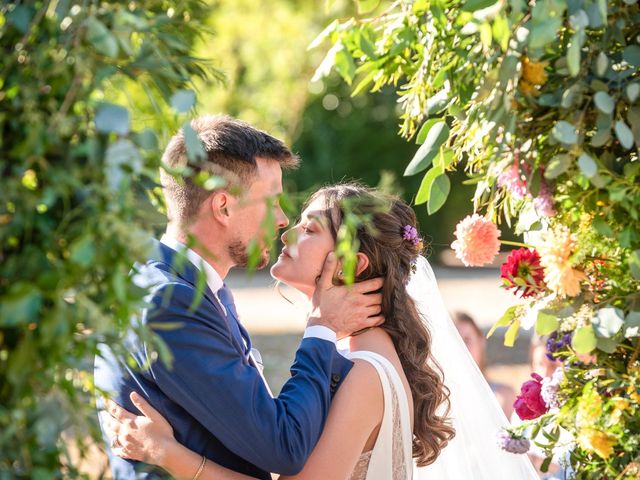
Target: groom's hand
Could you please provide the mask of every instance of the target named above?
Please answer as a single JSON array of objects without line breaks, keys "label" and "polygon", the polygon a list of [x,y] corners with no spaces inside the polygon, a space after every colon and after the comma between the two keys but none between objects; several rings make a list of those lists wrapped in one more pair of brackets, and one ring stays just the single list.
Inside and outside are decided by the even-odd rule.
[{"label": "groom's hand", "polygon": [[379,291],[383,285],[383,278],[372,279],[346,286],[342,285],[337,286],[332,283],[338,264],[335,254],[331,252],[327,257],[312,300],[312,311],[308,319],[307,326],[318,325],[326,326],[335,332],[338,339],[348,336],[355,332],[381,324],[385,321],[381,314],[382,295]]}]

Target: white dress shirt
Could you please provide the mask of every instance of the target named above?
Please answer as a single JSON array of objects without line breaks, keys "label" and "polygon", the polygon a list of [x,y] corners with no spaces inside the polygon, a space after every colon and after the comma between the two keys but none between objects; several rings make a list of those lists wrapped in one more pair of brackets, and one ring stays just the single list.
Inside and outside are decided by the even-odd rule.
[{"label": "white dress shirt", "polygon": [[[197,253],[168,234],[164,234],[161,238],[160,242],[177,252],[183,252],[189,261],[201,271],[205,274],[207,284],[215,296],[226,315],[226,309],[218,297],[218,292],[223,286],[223,281],[217,271]],[[336,333],[328,327],[317,325],[307,327],[304,332],[303,338],[317,338],[336,343]]]}]

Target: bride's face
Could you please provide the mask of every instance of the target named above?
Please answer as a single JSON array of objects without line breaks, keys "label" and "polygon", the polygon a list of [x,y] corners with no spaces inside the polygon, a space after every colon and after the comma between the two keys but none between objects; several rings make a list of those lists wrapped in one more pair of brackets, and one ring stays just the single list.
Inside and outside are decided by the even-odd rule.
[{"label": "bride's face", "polygon": [[271,268],[271,275],[276,279],[288,285],[297,289],[307,295],[312,296],[316,286],[316,282],[321,272],[327,255],[334,249],[335,243],[326,217],[323,211],[324,203],[322,198],[317,198],[302,213],[299,222],[283,234],[281,238],[284,244],[282,251],[277,261]]}]

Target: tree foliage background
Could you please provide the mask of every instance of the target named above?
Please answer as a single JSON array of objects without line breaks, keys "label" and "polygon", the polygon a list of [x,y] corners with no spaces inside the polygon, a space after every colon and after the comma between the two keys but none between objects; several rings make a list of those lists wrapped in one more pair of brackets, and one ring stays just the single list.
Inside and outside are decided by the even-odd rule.
[{"label": "tree foliage background", "polygon": [[[128,273],[134,261],[144,255],[155,210],[152,193],[159,165],[159,139],[168,132],[132,127],[137,119],[132,104],[144,102],[127,98],[128,87],[135,84],[152,104],[168,131],[175,128],[193,103],[193,93],[187,90],[193,79],[218,76],[214,70],[191,54],[192,43],[205,31],[199,19],[207,17],[208,4],[195,0],[178,3],[159,0],[74,3],[66,0],[5,1],[0,8],[0,172],[2,180],[0,210],[0,478],[67,478],[79,475],[69,455],[71,449],[86,450],[86,439],[95,434],[95,412],[92,406],[92,361],[98,341],[112,344],[116,350],[131,313],[139,306],[142,293],[131,283]],[[172,106],[172,115],[166,116],[162,102]]]},{"label": "tree foliage background", "polygon": [[531,436],[547,453],[544,469],[561,447],[578,479],[635,478],[640,474],[639,402],[640,398],[640,142],[640,11],[637,0],[541,0],[536,2],[487,0],[425,0],[388,2],[357,0],[360,15],[331,22],[315,43],[330,39],[330,48],[318,71],[319,76],[334,70],[358,93],[393,86],[402,107],[401,134],[420,145],[404,173],[423,177],[415,199],[432,213],[442,208],[452,188],[451,173],[462,168],[476,186],[472,211],[481,214],[460,223],[456,241],[474,248],[474,232],[464,225],[507,223],[524,236],[526,250],[515,252],[501,273],[505,285],[523,294],[523,304],[509,309],[496,326],[508,327],[504,343],[513,344],[522,323],[533,323],[538,334],[551,336],[548,354],[563,361],[544,415],[511,432],[514,437]]}]

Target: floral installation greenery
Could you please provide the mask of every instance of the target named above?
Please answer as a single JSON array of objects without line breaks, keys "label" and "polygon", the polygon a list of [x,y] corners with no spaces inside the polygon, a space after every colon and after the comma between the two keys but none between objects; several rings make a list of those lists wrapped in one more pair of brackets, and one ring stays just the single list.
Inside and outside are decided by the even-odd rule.
[{"label": "floral installation greenery", "polygon": [[[499,434],[499,445],[515,453],[526,453],[533,439],[548,456],[540,469],[546,470],[554,455],[567,457],[574,479],[636,479],[640,474],[640,163],[637,152],[640,145],[640,10],[636,0],[536,0],[530,2],[486,0],[402,0],[391,2],[358,0],[358,16],[330,24],[312,44],[313,48],[328,39],[332,45],[316,74],[322,76],[335,69],[354,89],[354,95],[388,86],[396,89],[402,113],[400,134],[420,145],[404,174],[424,174],[414,202],[432,213],[443,206],[451,188],[448,172],[462,167],[477,187],[473,202],[474,213],[460,222],[452,248],[467,267],[492,263],[502,244],[517,246],[500,270],[503,286],[522,298],[522,304],[508,309],[492,330],[506,326],[505,345],[513,345],[522,327],[535,328],[536,334],[547,337],[548,356],[561,361],[563,366],[550,378],[535,376],[524,384],[514,407],[525,423]],[[498,226],[503,221],[523,237],[523,243],[500,241]]]}]

